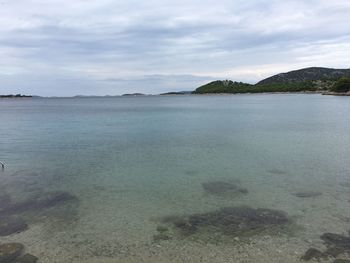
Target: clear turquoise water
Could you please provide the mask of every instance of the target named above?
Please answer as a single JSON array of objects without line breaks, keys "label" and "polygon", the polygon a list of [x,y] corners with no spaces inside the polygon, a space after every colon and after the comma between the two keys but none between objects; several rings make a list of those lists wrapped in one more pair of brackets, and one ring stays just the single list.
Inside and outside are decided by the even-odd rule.
[{"label": "clear turquoise water", "polygon": [[[38,256],[42,262],[238,262],[257,262],[257,251],[265,244],[260,260],[280,262],[276,251],[283,251],[284,262],[298,262],[301,253],[311,245],[321,246],[319,235],[326,231],[344,233],[349,230],[346,221],[350,216],[350,189],[340,185],[350,181],[350,98],[315,95],[274,95],[205,96],[167,96],[100,98],[50,99],[0,99],[0,160],[6,163],[6,171],[0,173],[0,186],[16,198],[22,199],[28,196],[58,190],[70,192],[79,198],[79,205],[60,208],[39,219],[33,216],[29,230],[0,240],[14,240],[24,243],[29,251]],[[157,244],[152,243],[152,237],[156,232],[157,218],[171,214],[182,214],[209,211],[219,207],[245,205],[279,209],[287,212],[304,229],[291,240],[282,240],[276,237],[263,242],[257,238],[256,243],[239,254],[229,255],[236,248],[175,239]],[[247,195],[233,199],[204,195],[201,184],[210,180],[238,181],[250,191]],[[292,196],[293,191],[322,191],[322,196],[311,199],[302,199]]]}]

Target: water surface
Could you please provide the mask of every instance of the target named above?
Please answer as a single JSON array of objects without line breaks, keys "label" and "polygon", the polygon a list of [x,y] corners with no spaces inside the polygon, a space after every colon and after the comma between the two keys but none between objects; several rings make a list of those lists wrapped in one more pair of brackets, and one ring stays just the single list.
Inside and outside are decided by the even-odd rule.
[{"label": "water surface", "polygon": [[[11,236],[1,237],[0,241],[17,241],[23,243],[29,252],[39,257],[42,262],[298,262],[301,255],[311,246],[322,248],[323,244],[319,237],[323,232],[347,233],[350,216],[350,188],[345,186],[350,180],[350,118],[350,98],[315,95],[263,95],[208,96],[160,96],[104,98],[44,99],[0,99],[0,160],[6,163],[6,171],[0,173],[0,189],[17,201],[57,191],[67,192],[77,197],[77,202],[23,215],[29,223],[29,230]],[[170,240],[155,242],[153,238],[162,217],[170,215],[181,215],[208,212],[222,207],[243,205],[255,208],[267,208],[285,211],[295,224],[295,232],[251,237],[248,243],[210,242],[172,235]],[[203,190],[202,184],[210,181],[237,182],[248,190],[247,194],[235,196],[210,195]],[[312,198],[299,198],[294,193],[312,191],[322,194]]]}]

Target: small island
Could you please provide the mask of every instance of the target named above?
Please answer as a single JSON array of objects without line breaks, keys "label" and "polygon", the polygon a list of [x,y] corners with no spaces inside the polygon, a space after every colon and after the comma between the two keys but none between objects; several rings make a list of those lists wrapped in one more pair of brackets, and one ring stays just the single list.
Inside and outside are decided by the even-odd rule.
[{"label": "small island", "polygon": [[0,95],[0,98],[31,98],[34,96],[29,95],[15,94],[16,95],[12,94],[8,94],[10,95]]},{"label": "small island", "polygon": [[146,96],[146,94],[140,93],[129,93],[131,94],[127,93],[129,94],[125,94],[121,95],[124,97],[131,96]]},{"label": "small island", "polygon": [[178,92],[170,92],[162,93],[159,95],[187,95],[192,94],[192,91],[180,91]]}]

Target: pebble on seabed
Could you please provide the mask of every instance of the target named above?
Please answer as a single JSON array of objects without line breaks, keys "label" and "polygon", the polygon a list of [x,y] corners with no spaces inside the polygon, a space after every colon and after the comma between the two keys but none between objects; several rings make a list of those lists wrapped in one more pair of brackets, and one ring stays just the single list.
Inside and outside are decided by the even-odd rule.
[{"label": "pebble on seabed", "polygon": [[38,259],[38,258],[32,255],[27,253],[23,255],[20,254],[22,254],[24,250],[24,246],[22,244],[18,243],[2,243],[4,244],[0,244],[0,263],[36,263]]},{"label": "pebble on seabed", "polygon": [[24,249],[24,247],[22,244],[18,243],[3,243],[5,244],[0,244],[0,263],[6,263],[10,262],[14,260],[19,256],[20,256]]}]

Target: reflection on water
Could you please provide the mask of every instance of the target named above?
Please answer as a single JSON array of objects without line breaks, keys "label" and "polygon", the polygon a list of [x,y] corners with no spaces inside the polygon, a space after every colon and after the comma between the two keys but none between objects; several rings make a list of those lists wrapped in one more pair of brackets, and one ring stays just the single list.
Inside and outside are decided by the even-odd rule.
[{"label": "reflection on water", "polygon": [[0,173],[0,251],[12,258],[24,257],[35,262],[28,253],[39,258],[39,262],[296,262],[321,259],[332,263],[336,257],[345,257],[349,251],[348,223],[350,219],[349,185],[350,123],[346,119],[350,108],[349,99],[312,95],[243,95],[239,96],[199,96],[92,99],[60,99],[0,100],[0,131],[0,159],[6,162],[6,170]]}]

